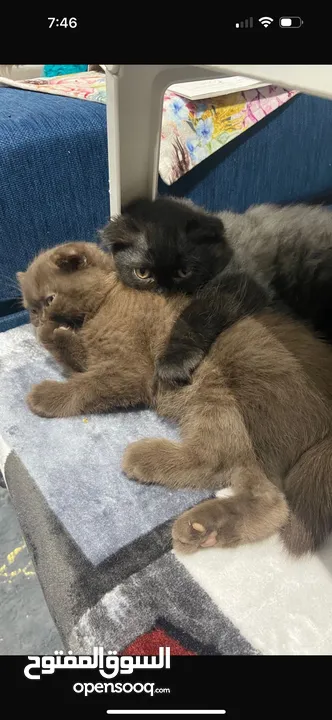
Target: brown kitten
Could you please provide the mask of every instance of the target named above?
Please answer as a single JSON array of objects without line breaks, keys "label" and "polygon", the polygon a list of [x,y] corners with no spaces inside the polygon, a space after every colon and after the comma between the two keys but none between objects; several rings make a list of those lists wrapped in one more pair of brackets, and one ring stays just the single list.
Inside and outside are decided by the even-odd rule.
[{"label": "brown kitten", "polygon": [[[166,346],[172,327],[188,301],[185,297],[167,297],[126,287],[116,278],[111,258],[92,244],[72,243],[51,250],[37,258],[23,275],[19,276],[26,308],[38,310],[34,316],[40,338],[59,360],[64,353],[65,364],[77,366],[67,382],[45,381],[34,387],[27,398],[32,411],[44,417],[62,417],[91,412],[99,412],[146,403],[162,416],[179,421],[181,442],[158,439],[147,439],[129,445],[123,457],[123,468],[128,476],[144,483],[156,483],[175,488],[208,488],[212,490],[231,485],[234,496],[209,500],[184,513],[173,525],[173,541],[176,549],[188,553],[209,546],[231,547],[265,538],[279,530],[287,550],[296,555],[315,550],[325,539],[332,528],[332,348],[320,341],[299,323],[269,312],[243,319],[221,334],[195,373],[191,385],[172,390],[161,385],[154,391],[153,378],[156,361]],[[70,316],[83,319],[82,327],[74,333],[67,328],[60,333],[62,345],[59,350],[59,327],[53,325]]]}]

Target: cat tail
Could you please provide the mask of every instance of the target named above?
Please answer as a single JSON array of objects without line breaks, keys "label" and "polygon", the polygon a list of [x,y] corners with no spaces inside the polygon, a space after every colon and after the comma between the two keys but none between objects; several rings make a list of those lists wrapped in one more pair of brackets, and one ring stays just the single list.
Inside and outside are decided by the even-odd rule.
[{"label": "cat tail", "polygon": [[290,511],[289,518],[281,533],[282,540],[288,551],[293,555],[299,556],[306,553],[314,552],[327,538],[332,529],[332,434],[313,446],[303,454],[285,478],[284,492]]}]

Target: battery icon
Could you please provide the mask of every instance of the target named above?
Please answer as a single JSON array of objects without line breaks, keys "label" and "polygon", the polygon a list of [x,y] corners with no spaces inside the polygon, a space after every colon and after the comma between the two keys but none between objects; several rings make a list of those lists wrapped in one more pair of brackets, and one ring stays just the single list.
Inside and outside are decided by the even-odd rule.
[{"label": "battery icon", "polygon": [[285,28],[298,28],[302,26],[303,22],[301,18],[296,16],[292,16],[294,17],[283,17],[279,19],[279,23],[280,27]]}]

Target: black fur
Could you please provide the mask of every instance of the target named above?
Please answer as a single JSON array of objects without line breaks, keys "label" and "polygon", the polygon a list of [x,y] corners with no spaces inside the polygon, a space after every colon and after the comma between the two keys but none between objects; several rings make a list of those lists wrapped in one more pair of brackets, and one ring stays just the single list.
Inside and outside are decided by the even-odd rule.
[{"label": "black fur", "polygon": [[169,343],[164,354],[157,363],[156,371],[157,379],[172,386],[189,383],[193,372],[207,353],[212,344],[221,332],[243,317],[266,309],[269,303],[268,296],[264,289],[248,276],[240,272],[234,275],[229,274],[225,275],[219,274],[202,289],[184,311],[174,325]]},{"label": "black fur", "polygon": [[[220,270],[228,264],[232,256],[232,251],[225,239],[223,224],[217,217],[203,212],[184,203],[179,203],[170,199],[159,199],[155,201],[139,200],[125,208],[122,215],[106,227],[102,233],[104,248],[112,250],[119,276],[126,285],[139,289],[146,289],[158,292],[184,292],[190,294],[195,293],[199,287],[203,286],[216,274],[216,267]],[[149,269],[153,274],[153,280],[148,282],[141,281],[134,275],[134,269]],[[187,269],[188,276],[180,279],[176,274],[179,269]]]}]

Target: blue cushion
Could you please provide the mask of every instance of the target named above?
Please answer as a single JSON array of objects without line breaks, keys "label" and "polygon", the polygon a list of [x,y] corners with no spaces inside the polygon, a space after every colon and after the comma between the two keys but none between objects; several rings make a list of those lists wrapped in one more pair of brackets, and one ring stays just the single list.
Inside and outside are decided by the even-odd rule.
[{"label": "blue cushion", "polygon": [[0,301],[15,297],[18,293],[13,281],[16,271],[24,269],[38,251],[62,242],[80,239],[94,239],[95,231],[106,223],[109,213],[106,121],[106,108],[103,104],[9,88],[0,88]]}]

